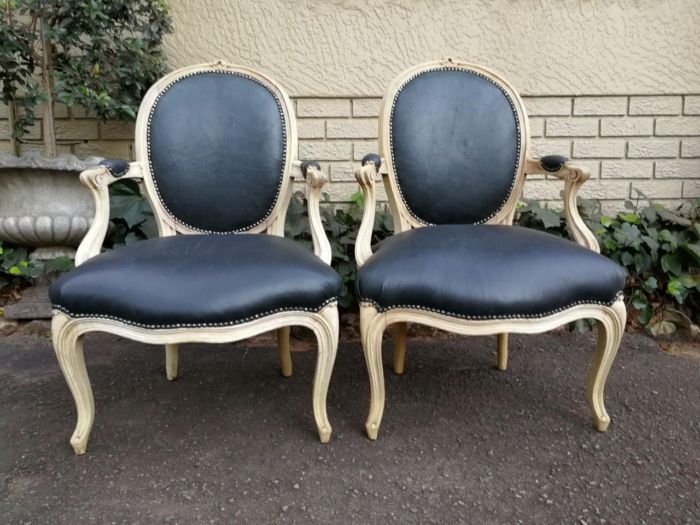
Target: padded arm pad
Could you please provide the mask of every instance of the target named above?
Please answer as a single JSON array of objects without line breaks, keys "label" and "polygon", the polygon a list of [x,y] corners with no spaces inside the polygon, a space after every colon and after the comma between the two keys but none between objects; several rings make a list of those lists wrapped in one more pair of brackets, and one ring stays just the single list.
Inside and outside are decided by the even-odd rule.
[{"label": "padded arm pad", "polygon": [[567,157],[560,155],[549,155],[539,159],[540,165],[544,171],[549,172],[556,172],[563,168],[568,161]]},{"label": "padded arm pad", "polygon": [[318,170],[321,170],[321,167],[318,161],[314,160],[310,160],[306,161],[303,161],[300,166],[301,172],[306,180],[308,168],[312,167]]},{"label": "padded arm pad", "polygon": [[367,163],[372,162],[376,167],[377,172],[379,172],[382,163],[379,155],[375,153],[369,153],[363,157],[361,162],[362,166],[366,165]]},{"label": "padded arm pad", "polygon": [[102,166],[106,168],[112,177],[118,178],[126,174],[129,170],[129,162],[124,160],[118,159],[105,159],[100,162],[100,166]]}]

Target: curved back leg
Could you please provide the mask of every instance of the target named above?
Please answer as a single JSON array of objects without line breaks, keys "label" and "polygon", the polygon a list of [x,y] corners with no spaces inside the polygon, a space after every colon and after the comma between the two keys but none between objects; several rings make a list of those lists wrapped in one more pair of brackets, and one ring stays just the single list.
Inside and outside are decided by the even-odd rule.
[{"label": "curved back leg", "polygon": [[508,333],[501,333],[497,335],[497,366],[498,370],[503,371],[507,370],[508,354]]},{"label": "curved back leg", "polygon": [[397,323],[395,326],[395,337],[393,359],[393,369],[396,374],[403,374],[405,369],[405,362],[407,339],[407,323]]},{"label": "curved back leg", "polygon": [[290,377],[292,374],[292,362],[290,350],[290,327],[284,327],[276,330],[278,350],[278,352],[281,368],[281,374],[285,377]]},{"label": "curved back leg", "polygon": [[178,344],[165,344],[166,364],[166,375],[168,380],[172,381],[177,378],[178,368]]},{"label": "curved back leg", "polygon": [[52,336],[54,349],[65,379],[73,396],[77,411],[77,423],[70,442],[76,454],[82,454],[86,452],[87,443],[94,420],[94,400],[84,360],[82,337],[71,325],[69,317],[61,313],[56,313],[52,321]]}]

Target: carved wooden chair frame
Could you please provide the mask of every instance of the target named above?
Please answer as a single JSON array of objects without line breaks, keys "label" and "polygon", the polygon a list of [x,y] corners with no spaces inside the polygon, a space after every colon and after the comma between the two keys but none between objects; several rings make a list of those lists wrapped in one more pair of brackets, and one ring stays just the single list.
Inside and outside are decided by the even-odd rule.
[{"label": "carved wooden chair frame", "polygon": [[[537,318],[465,319],[417,308],[403,307],[380,312],[373,303],[363,302],[360,306],[361,337],[369,374],[371,391],[369,414],[365,425],[369,439],[377,439],[385,402],[385,390],[382,360],[382,341],[385,328],[396,325],[393,359],[393,371],[401,375],[404,370],[406,350],[406,323],[413,322],[464,335],[497,335],[497,368],[506,370],[508,355],[508,333],[541,333],[579,319],[590,318],[597,320],[598,340],[587,382],[586,397],[592,411],[596,428],[602,432],[607,430],[610,420],[604,405],[604,386],[623,334],[626,320],[626,310],[622,298],[618,297],[613,304],[580,304]],[[402,87],[408,80],[421,73],[441,68],[461,69],[475,73],[496,83],[512,100],[522,132],[517,175],[509,197],[499,211],[485,223],[511,225],[527,174],[546,174],[564,181],[563,198],[566,222],[572,236],[578,244],[599,253],[598,241],[580,217],[576,204],[578,191],[590,175],[585,169],[570,165],[565,157],[553,156],[537,160],[529,156],[527,145],[529,134],[526,112],[521,98],[508,82],[493,72],[477,65],[447,59],[418,65],[403,72],[393,81],[384,97],[380,112],[379,145],[381,158],[369,155],[363,159],[363,165],[355,174],[365,197],[363,217],[356,243],[355,254],[358,267],[362,266],[372,254],[371,241],[375,215],[377,174],[382,176],[394,221],[395,233],[427,226],[410,212],[400,193],[390,148],[391,119],[394,102]]]},{"label": "carved wooden chair frame", "polygon": [[[336,302],[331,302],[318,311],[282,311],[227,326],[190,326],[164,328],[141,326],[117,320],[97,317],[74,317],[58,309],[53,310],[52,333],[55,352],[77,406],[77,423],[70,442],[77,455],[85,452],[94,417],[94,400],[84,360],[82,338],[86,333],[101,331],[144,343],[165,345],[165,367],[168,381],[177,378],[178,344],[187,342],[230,343],[271,331],[276,331],[282,376],[292,375],[292,364],[289,345],[290,325],[305,326],[315,332],[318,342],[318,354],[313,387],[313,411],[321,442],[328,442],[332,433],[326,410],[326,396],[337,349],[339,324]],[[148,137],[149,115],[160,94],[174,82],[188,76],[204,72],[220,72],[244,75],[264,85],[277,99],[284,116],[286,138],[285,169],[278,198],[268,216],[260,223],[242,233],[283,236],[285,219],[293,188],[293,180],[305,180],[309,219],[315,254],[328,265],[331,259],[331,249],[322,224],[319,206],[322,188],[326,180],[317,162],[302,163],[295,158],[297,150],[297,128],[292,104],[287,94],[275,81],[253,69],[216,62],[183,68],[166,75],[151,87],[141,104],[136,124],[135,143],[135,161],[119,165],[109,164],[82,172],[79,179],[93,194],[96,210],[94,221],[77,251],[75,262],[76,266],[99,254],[107,231],[109,219],[109,185],[121,179],[134,179],[142,182],[157,223],[159,236],[201,233],[175,220],[159,199],[148,161]]]}]

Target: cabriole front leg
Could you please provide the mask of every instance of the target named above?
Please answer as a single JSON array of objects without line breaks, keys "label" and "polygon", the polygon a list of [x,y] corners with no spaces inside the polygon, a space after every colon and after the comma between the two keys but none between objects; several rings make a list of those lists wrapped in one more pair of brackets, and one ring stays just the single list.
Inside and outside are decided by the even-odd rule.
[{"label": "cabriole front leg", "polygon": [[605,432],[609,426],[610,420],[604,404],[604,388],[623,335],[626,321],[626,310],[623,300],[618,300],[612,306],[604,308],[604,314],[598,320],[598,329],[597,345],[588,377],[587,388],[587,401],[593,413],[595,425],[598,431]]},{"label": "cabriole front leg", "polygon": [[336,356],[339,334],[339,317],[337,306],[333,304],[325,307],[318,315],[316,325],[314,329],[318,342],[318,352],[313,390],[313,410],[319,436],[321,443],[329,442],[332,432],[327,413],[327,394],[330,380]]},{"label": "cabriole front leg", "polygon": [[382,359],[382,342],[385,325],[376,309],[370,305],[360,305],[361,338],[369,376],[370,386],[370,409],[366,424],[367,437],[372,440],[376,440],[381,422],[385,401],[385,390]]},{"label": "cabriole front leg", "polygon": [[75,328],[69,317],[61,313],[55,313],[52,322],[52,336],[54,349],[58,359],[60,367],[74,399],[77,411],[77,423],[70,442],[76,454],[85,454],[88,440],[94,419],[94,400],[84,360],[82,337]]}]

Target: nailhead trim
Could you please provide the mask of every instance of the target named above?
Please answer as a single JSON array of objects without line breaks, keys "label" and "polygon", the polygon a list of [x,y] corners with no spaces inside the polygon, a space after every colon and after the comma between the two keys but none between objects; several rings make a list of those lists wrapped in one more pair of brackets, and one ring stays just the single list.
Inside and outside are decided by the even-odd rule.
[{"label": "nailhead trim", "polygon": [[517,314],[511,315],[473,316],[449,312],[444,310],[431,308],[418,305],[396,305],[384,308],[380,306],[377,302],[371,299],[362,298],[359,304],[372,306],[380,312],[387,312],[394,309],[410,309],[421,310],[457,318],[468,320],[493,320],[530,319],[543,318],[569,309],[581,305],[588,305],[592,304],[606,306],[610,306],[618,300],[623,298],[623,292],[619,291],[610,302],[590,301],[577,301],[567,306],[554,309],[540,314],[522,315]]},{"label": "nailhead trim", "polygon": [[[169,216],[177,223],[197,232],[211,234],[229,234],[247,231],[263,223],[269,218],[279,199],[280,193],[287,167],[287,122],[282,104],[278,96],[273,89],[261,80],[250,75],[235,71],[212,69],[206,69],[184,75],[174,80],[163,88],[156,98],[149,112],[147,131],[147,153],[150,175],[160,203]],[[284,162],[281,170],[280,177],[273,202],[263,217],[252,224],[247,226],[228,231],[215,231],[203,229],[189,224],[175,216],[164,201],[160,193],[153,168],[151,156],[151,142],[150,138],[152,118],[160,99],[172,86],[184,79],[198,75],[211,73],[218,74],[225,74],[242,77],[252,81],[265,88],[274,98],[278,107],[283,126],[282,132],[284,144],[283,153]]]},{"label": "nailhead trim", "polygon": [[510,96],[500,84],[493,79],[479,72],[467,68],[443,66],[422,71],[408,78],[398,89],[392,102],[389,126],[390,140],[390,150],[392,161],[394,168],[396,185],[405,207],[411,216],[423,225],[435,225],[419,218],[409,206],[402,191],[396,166],[394,154],[393,125],[396,102],[403,89],[411,82],[415,79],[425,74],[437,71],[459,71],[474,75],[484,79],[488,81],[500,89],[508,101],[514,114],[517,132],[517,141],[516,156],[518,160],[516,163],[512,180],[506,196],[497,209],[492,212],[489,216],[475,222],[472,224],[482,224],[487,222],[499,213],[510,198],[517,179],[518,171],[520,165],[521,143],[521,131],[518,111],[513,101]]},{"label": "nailhead trim", "polygon": [[300,311],[304,312],[317,313],[327,306],[337,302],[337,297],[333,297],[323,302],[317,309],[302,307],[292,307],[280,308],[264,312],[234,321],[230,322],[200,323],[181,323],[156,325],[139,323],[115,316],[98,314],[76,314],[71,312],[61,305],[52,305],[53,308],[58,310],[72,318],[77,319],[100,319],[116,321],[131,326],[149,329],[197,328],[214,327],[223,327],[234,326],[265,317],[278,313],[290,311]]}]

